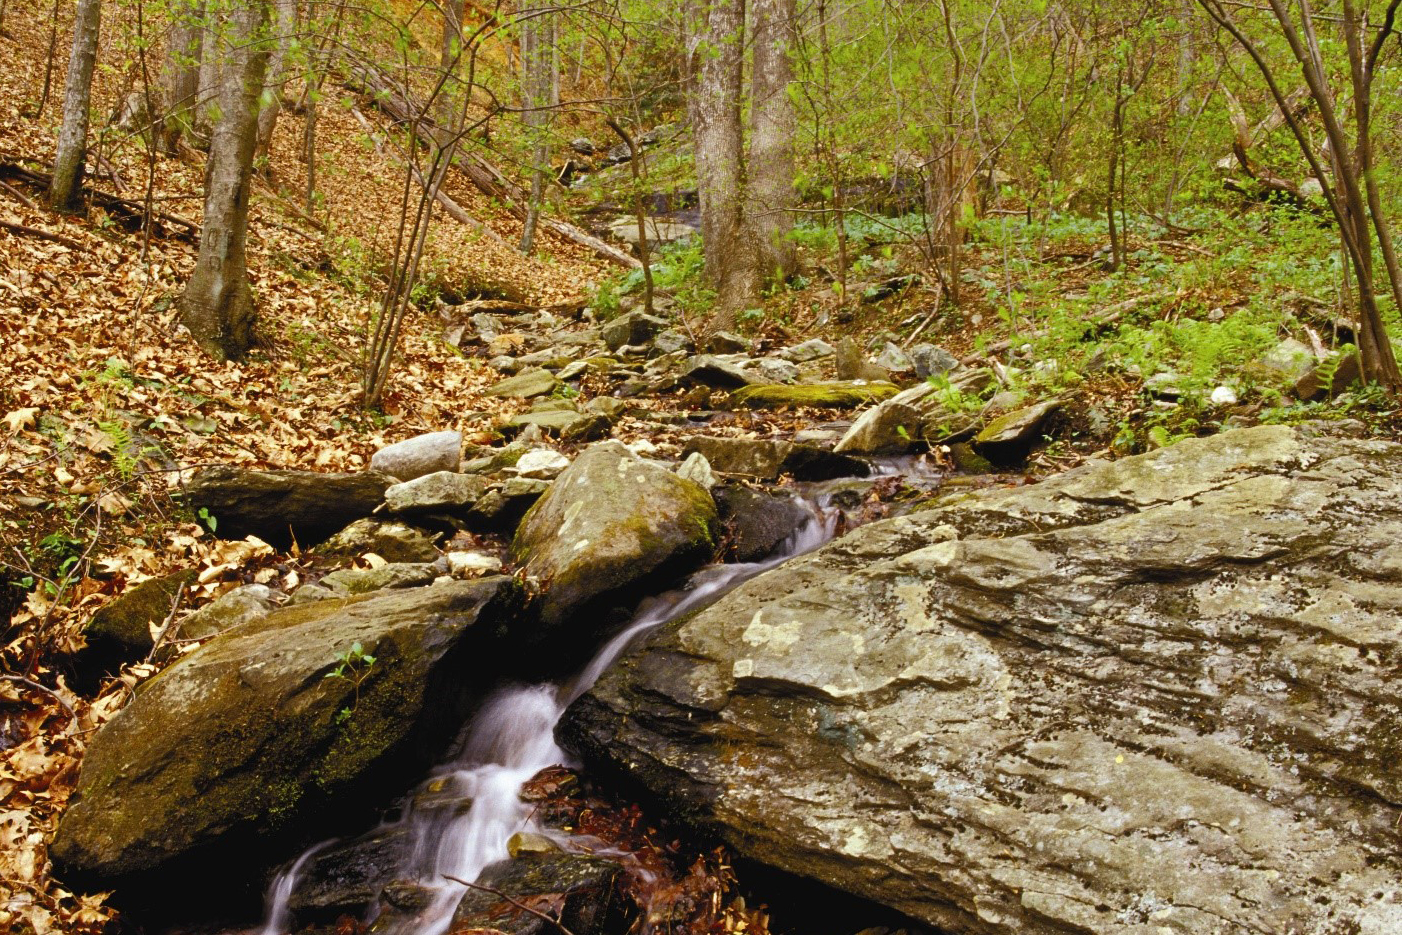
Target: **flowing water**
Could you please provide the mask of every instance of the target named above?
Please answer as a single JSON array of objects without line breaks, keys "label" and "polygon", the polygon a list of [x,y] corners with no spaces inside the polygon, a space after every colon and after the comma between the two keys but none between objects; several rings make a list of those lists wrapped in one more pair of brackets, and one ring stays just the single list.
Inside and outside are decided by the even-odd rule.
[{"label": "flowing water", "polygon": [[[474,882],[485,867],[508,856],[507,841],[518,832],[549,833],[534,823],[529,807],[519,799],[522,785],[542,769],[557,764],[569,764],[569,756],[554,743],[554,728],[567,706],[587,690],[636,638],[668,621],[713,602],[744,581],[823,544],[834,535],[838,516],[809,505],[812,515],[773,556],[763,562],[711,566],[695,574],[685,588],[647,600],[624,630],[608,642],[578,675],[566,683],[505,687],[493,694],[474,717],[459,757],[438,769],[420,788],[398,823],[411,829],[414,846],[398,877],[413,880],[432,894],[432,905],[413,920],[390,930],[399,935],[439,935],[449,927],[455,907],[468,887],[449,878]],[[303,855],[274,881],[268,896],[267,920],[261,935],[287,935],[292,917],[288,904],[311,857],[334,842],[323,842]],[[470,802],[466,810],[441,805]]]}]

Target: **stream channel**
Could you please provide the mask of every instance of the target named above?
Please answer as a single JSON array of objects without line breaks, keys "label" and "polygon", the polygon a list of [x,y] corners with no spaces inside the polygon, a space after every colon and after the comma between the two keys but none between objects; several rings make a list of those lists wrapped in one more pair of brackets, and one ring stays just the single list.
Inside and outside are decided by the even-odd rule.
[{"label": "stream channel", "polygon": [[[740,584],[826,543],[837,533],[842,517],[825,496],[801,501],[811,514],[769,558],[755,563],[711,565],[696,573],[682,588],[644,600],[630,623],[600,649],[578,674],[561,684],[505,685],[488,697],[465,729],[457,757],[437,768],[408,798],[399,816],[364,837],[401,840],[401,855],[394,879],[412,882],[429,898],[420,913],[383,920],[376,931],[396,935],[439,935],[449,929],[455,909],[468,887],[449,878],[475,881],[486,867],[508,857],[508,840],[520,831],[550,836],[565,850],[588,850],[590,841],[572,842],[569,836],[539,825],[520,795],[522,785],[543,769],[556,764],[572,765],[570,756],[555,744],[554,727],[569,704],[586,691],[635,639],[666,622],[709,605]],[[316,856],[339,842],[331,839],[308,850],[275,878],[268,892],[263,935],[288,935],[296,926],[296,897]]]}]

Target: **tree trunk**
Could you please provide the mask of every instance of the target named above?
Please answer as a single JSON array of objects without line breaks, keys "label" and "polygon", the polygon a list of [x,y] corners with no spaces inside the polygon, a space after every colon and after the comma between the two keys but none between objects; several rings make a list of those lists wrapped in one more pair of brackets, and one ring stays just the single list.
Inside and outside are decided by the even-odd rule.
[{"label": "tree trunk", "polygon": [[168,152],[173,152],[178,141],[191,127],[194,109],[198,104],[200,67],[202,56],[202,22],[204,14],[204,0],[194,0],[176,5],[172,12],[175,19],[169,35],[166,57],[162,70],[163,102],[165,112],[163,122],[163,147]]},{"label": "tree trunk", "polygon": [[86,156],[92,81],[100,29],[101,0],[79,0],[75,15],[74,34],[68,69],[63,111],[63,119],[59,135],[49,196],[50,205],[56,210],[68,212],[80,210],[83,173]]},{"label": "tree trunk", "polygon": [[554,108],[559,101],[557,43],[556,39],[555,14],[550,6],[523,4],[521,14],[523,18],[520,48],[521,53],[523,122],[532,141],[532,160],[534,168],[528,208],[519,249],[528,255],[532,250],[549,166],[550,150],[548,134]]},{"label": "tree trunk", "polygon": [[694,142],[706,275],[718,295],[717,311],[707,330],[721,330],[733,326],[736,313],[753,302],[758,293],[758,278],[751,239],[744,236],[743,200],[745,189],[741,109],[742,97],[745,7],[744,0],[713,0],[705,14],[697,53],[700,60],[694,117]]},{"label": "tree trunk", "polygon": [[750,222],[756,234],[766,280],[785,281],[797,272],[796,250],[789,236],[793,227],[792,212],[796,204],[794,139],[797,129],[796,116],[789,92],[794,76],[791,55],[796,43],[796,0],[755,0],[753,8],[754,44],[752,73],[751,140],[748,164]]},{"label": "tree trunk", "polygon": [[276,0],[272,47],[267,68],[266,84],[260,99],[257,120],[257,137],[256,156],[266,159],[269,155],[272,137],[280,111],[283,87],[290,76],[287,64],[287,57],[297,20],[296,0]]},{"label": "tree trunk", "polygon": [[214,120],[213,116],[218,107],[222,86],[222,73],[225,63],[221,62],[221,54],[230,25],[228,13],[219,0],[205,0],[197,90],[192,122],[190,128],[199,139],[197,144],[204,146],[208,144],[212,133]]},{"label": "tree trunk", "polygon": [[269,53],[264,40],[269,12],[266,0],[253,0],[232,10],[228,22],[227,53],[218,100],[219,119],[213,130],[206,173],[206,195],[198,261],[180,301],[181,318],[201,349],[218,360],[239,360],[251,344],[255,311],[248,281],[245,246],[257,125],[257,106],[263,87]]}]

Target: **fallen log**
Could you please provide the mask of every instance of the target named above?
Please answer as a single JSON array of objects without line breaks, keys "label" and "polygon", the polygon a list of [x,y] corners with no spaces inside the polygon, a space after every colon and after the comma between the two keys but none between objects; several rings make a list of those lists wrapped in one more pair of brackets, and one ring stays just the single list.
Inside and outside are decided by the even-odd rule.
[{"label": "fallen log", "polygon": [[[153,209],[149,211],[142,202],[125,198],[87,186],[83,191],[93,204],[106,210],[130,229],[139,229],[147,219],[169,236],[192,243],[198,243],[200,228],[194,222],[170,213]],[[27,168],[14,161],[3,159],[0,163],[0,179],[21,181],[47,189],[51,182],[51,174]],[[26,161],[38,162],[26,157]]]}]

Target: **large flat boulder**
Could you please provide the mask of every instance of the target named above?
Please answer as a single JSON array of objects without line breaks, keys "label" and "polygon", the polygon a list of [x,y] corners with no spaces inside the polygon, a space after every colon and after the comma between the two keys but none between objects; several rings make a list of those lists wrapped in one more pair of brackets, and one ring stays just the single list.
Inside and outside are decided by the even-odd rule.
[{"label": "large flat boulder", "polygon": [[1402,933],[1402,445],[1316,436],[1307,429],[1260,427],[1190,441],[1144,456],[1090,465],[1035,486],[985,492],[917,514],[875,523],[742,586],[707,610],[664,628],[626,657],[567,712],[558,735],[594,768],[626,776],[753,859],[878,901],[948,932],[987,935],[1294,933]]},{"label": "large flat boulder", "polygon": [[297,605],[241,625],[216,638],[146,683],[134,700],[96,733],[83,762],[78,791],[59,828],[50,852],[64,880],[92,886],[120,886],[124,896],[146,891],[179,897],[179,882],[194,879],[230,881],[277,863],[297,844],[322,832],[324,819],[360,814],[406,776],[428,766],[462,722],[473,700],[491,684],[489,642],[517,611],[517,589],[511,579],[500,577]]},{"label": "large flat boulder", "polygon": [[382,502],[386,489],[397,481],[394,477],[375,471],[356,473],[325,473],[289,470],[258,471],[226,466],[200,470],[184,488],[183,499],[191,510],[213,519],[211,529],[218,537],[237,540],[252,535],[278,548],[288,548],[294,539],[302,546],[314,545],[328,538],[360,518],[367,517]]},{"label": "large flat boulder", "polygon": [[543,623],[554,628],[588,605],[619,597],[631,605],[647,593],[644,583],[682,575],[704,563],[714,552],[719,519],[710,493],[702,486],[638,457],[620,442],[599,442],[584,451],[526,514],[511,546],[512,557],[542,583],[544,591],[540,612]]}]

